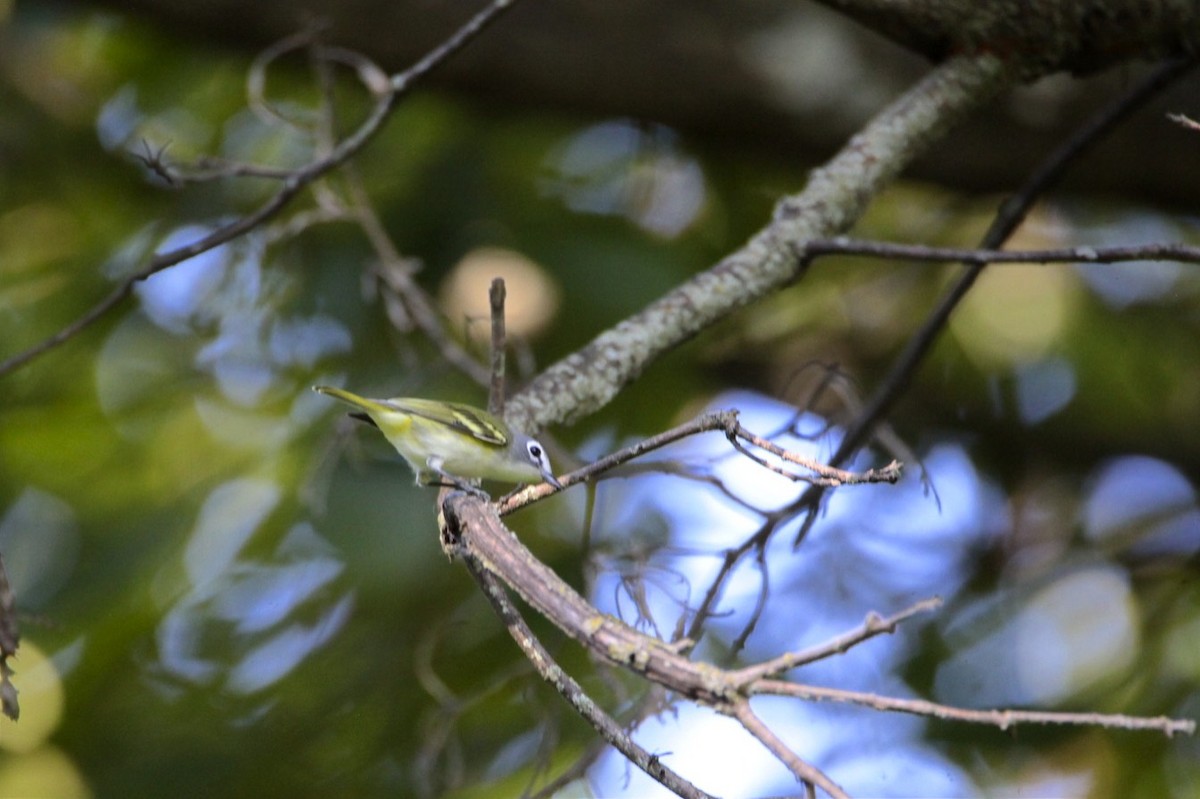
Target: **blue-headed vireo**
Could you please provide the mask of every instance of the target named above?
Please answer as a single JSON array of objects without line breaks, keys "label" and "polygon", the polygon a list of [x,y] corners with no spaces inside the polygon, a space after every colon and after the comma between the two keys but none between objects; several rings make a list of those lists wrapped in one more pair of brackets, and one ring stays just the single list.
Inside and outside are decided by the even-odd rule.
[{"label": "blue-headed vireo", "polygon": [[488,412],[468,405],[416,398],[368,399],[336,387],[315,385],[314,391],[334,397],[359,409],[362,413],[353,415],[376,425],[415,472],[418,484],[437,484],[439,477],[446,475],[469,479],[480,478],[516,483],[534,483],[544,480],[557,488],[563,487],[554,476],[544,447],[536,440],[513,429]]}]

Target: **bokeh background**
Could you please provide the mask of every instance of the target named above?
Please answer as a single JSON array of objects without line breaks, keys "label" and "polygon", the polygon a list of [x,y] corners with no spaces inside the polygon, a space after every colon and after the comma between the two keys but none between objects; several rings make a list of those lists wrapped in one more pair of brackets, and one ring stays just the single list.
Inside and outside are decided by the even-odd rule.
[{"label": "bokeh background", "polygon": [[[436,346],[409,332],[365,272],[379,257],[356,225],[319,219],[311,194],[280,222],[151,278],[109,316],[63,346],[0,379],[0,548],[18,603],[24,643],[14,665],[23,717],[0,720],[0,797],[517,796],[588,752],[595,736],[530,672],[465,573],[440,553],[432,502],[377,434],[353,426],[309,385],[331,381],[370,395],[421,395],[483,404],[485,391],[441,362]],[[806,646],[935,593],[946,606],[844,656],[795,673],[801,681],[977,707],[1007,706],[1187,717],[1200,716],[1200,277],[1193,265],[995,266],[979,281],[889,422],[911,466],[900,485],[839,490],[795,551],[796,520],[768,548],[769,601],[736,663]],[[486,329],[479,312],[491,276],[508,276],[515,381],[560,357],[738,246],[767,221],[777,198],[802,186],[815,155],[669,120],[491,99],[458,85],[417,91],[355,163],[371,205],[467,347]],[[166,187],[135,158],[150,149],[182,163],[203,155],[295,165],[315,144],[309,128],[266,123],[246,108],[245,77],[256,51],[249,43],[193,34],[121,11],[28,2],[0,9],[0,357],[29,347],[78,317],[153,253],[188,241],[268,197],[272,184],[248,179]],[[806,411],[788,445],[827,456],[860,395],[871,392],[957,268],[825,258],[797,285],[744,311],[661,360],[600,414],[551,434],[561,468],[717,407],[739,407],[748,427],[767,434]],[[830,705],[768,700],[755,707],[795,748],[855,794],[875,796],[1200,796],[1200,751],[1194,738],[1076,728],[980,728]],[[715,435],[654,456],[721,478],[734,497],[678,474],[647,471],[568,493],[510,519],[526,544],[603,608],[668,635],[734,546],[799,489],[733,457]],[[1160,174],[1103,191],[1080,188],[1048,198],[1019,233],[1018,247],[1198,240],[1195,183]],[[646,721],[637,739],[703,788],[730,797],[795,793],[795,783],[727,720],[687,706]],[[877,199],[856,234],[895,241],[972,246],[1002,195],[930,179],[902,182]],[[723,661],[759,599],[764,573],[752,562],[737,572],[699,656]],[[619,715],[638,705],[640,685],[595,666],[543,624],[535,624],[565,666]],[[644,796],[656,789],[610,753],[560,795]],[[270,70],[270,94],[282,111],[309,120],[317,97],[309,64],[299,55]],[[366,107],[347,77],[339,110],[350,121]],[[841,392],[811,397],[833,364]],[[863,456],[861,467],[893,457],[884,445]]]}]

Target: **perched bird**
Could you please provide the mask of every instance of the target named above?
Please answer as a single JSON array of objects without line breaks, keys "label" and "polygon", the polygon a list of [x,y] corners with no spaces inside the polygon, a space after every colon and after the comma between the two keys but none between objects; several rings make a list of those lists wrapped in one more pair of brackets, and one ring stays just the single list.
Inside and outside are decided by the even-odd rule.
[{"label": "perched bird", "polygon": [[332,386],[314,386],[313,390],[340,400],[362,411],[351,415],[376,425],[416,473],[417,485],[436,485],[455,478],[480,478],[507,482],[532,484],[544,480],[557,488],[563,487],[554,476],[544,447],[536,440],[511,428],[502,421],[486,411],[464,404],[414,398],[369,399]]}]

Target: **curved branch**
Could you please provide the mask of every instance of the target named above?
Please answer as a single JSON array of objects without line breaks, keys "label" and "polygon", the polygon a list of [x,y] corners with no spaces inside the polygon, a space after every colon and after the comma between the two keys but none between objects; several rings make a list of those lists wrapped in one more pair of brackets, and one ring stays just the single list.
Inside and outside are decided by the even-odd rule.
[{"label": "curved branch", "polygon": [[71,323],[38,344],[0,362],[1,377],[66,342],[104,316],[128,297],[136,284],[161,271],[239,237],[276,216],[303,189],[359,152],[380,130],[397,103],[416,82],[463,47],[503,13],[516,4],[515,0],[493,0],[489,4],[438,46],[407,70],[391,77],[384,86],[376,86],[376,102],[364,122],[325,156],[288,174],[276,193],[255,211],[217,228],[198,240],[173,250],[155,255],[146,266],[126,278],[103,299]]},{"label": "curved branch", "polygon": [[589,344],[547,369],[509,403],[508,417],[522,429],[538,429],[550,423],[574,421],[601,408],[658,357],[733,312],[801,278],[806,265],[796,255],[805,242],[842,233],[857,221],[874,195],[966,113],[1014,82],[1017,70],[995,57],[983,55],[950,59],[878,115],[827,164],[813,172],[803,192],[780,201],[772,221],[739,250],[600,335]]},{"label": "curved branch", "polygon": [[[1004,710],[967,710],[928,702],[801,685],[768,677],[812,657],[848,648],[890,628],[927,605],[921,603],[885,621],[872,616],[863,626],[816,650],[778,657],[757,668],[726,670],[709,663],[690,660],[686,654],[695,643],[687,639],[671,644],[638,631],[617,617],[599,611],[532,554],[500,520],[497,505],[464,491],[453,491],[443,498],[439,520],[444,551],[467,562],[473,574],[492,574],[518,594],[532,608],[602,661],[621,667],[682,697],[739,719],[748,719],[746,701],[754,695],[775,694],[814,700],[827,699],[860,703],[884,709],[1009,727],[1019,723],[1057,723],[1158,730],[1166,734],[1195,732],[1195,721],[1106,715]],[[593,704],[586,695],[570,695],[571,703],[582,712]],[[814,769],[800,777],[825,786],[826,778]],[[776,742],[768,745],[777,757],[784,757],[787,750]],[[803,761],[790,752],[789,767],[803,767]],[[489,594],[501,586],[480,579]]]},{"label": "curved branch", "polygon": [[615,720],[591,700],[576,681],[559,666],[527,625],[511,602],[500,580],[481,562],[471,557],[468,553],[464,560],[470,572],[524,654],[540,675],[556,689],[603,737],[610,744],[633,763],[658,782],[685,799],[714,799],[710,795],[696,787],[662,763],[660,759],[634,742]]}]

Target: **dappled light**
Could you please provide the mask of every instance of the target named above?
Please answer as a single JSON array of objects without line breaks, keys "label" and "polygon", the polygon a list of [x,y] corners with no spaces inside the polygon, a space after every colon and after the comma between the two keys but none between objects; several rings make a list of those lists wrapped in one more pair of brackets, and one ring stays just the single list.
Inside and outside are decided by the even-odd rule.
[{"label": "dappled light", "polygon": [[[745,71],[704,85],[689,126],[606,106],[646,87],[612,85],[612,99],[526,106],[480,89],[525,29],[564,9],[482,0],[443,31],[423,16],[393,33],[425,42],[425,57],[396,65],[355,47],[338,24],[289,29],[268,43],[240,11],[228,13],[245,38],[225,41],[127,10],[0,3],[0,693],[0,797],[515,796],[1070,796],[1191,797],[1200,781],[1194,722],[1200,714],[1200,425],[1200,227],[1169,203],[1144,198],[1132,147],[1126,185],[1103,193],[1057,179],[1092,168],[1080,154],[1165,85],[1186,78],[1185,58],[1133,73],[1058,151],[1016,154],[1017,127],[991,132],[983,159],[1014,162],[997,185],[924,167],[980,140],[964,132],[988,106],[1021,103],[1025,125],[1049,127],[1075,84],[1061,70],[1096,67],[1091,42],[1067,55],[945,36],[926,38],[901,11],[877,31],[926,61],[891,74],[836,10],[746,13],[758,29],[733,41],[718,24],[674,31],[697,58],[721,50]],[[741,142],[723,79],[753,80],[773,135]],[[815,112],[829,124],[820,155],[788,150],[787,131]],[[1162,115],[1182,147],[1200,147],[1200,124]],[[854,65],[843,75],[818,78],[828,61]]]}]

